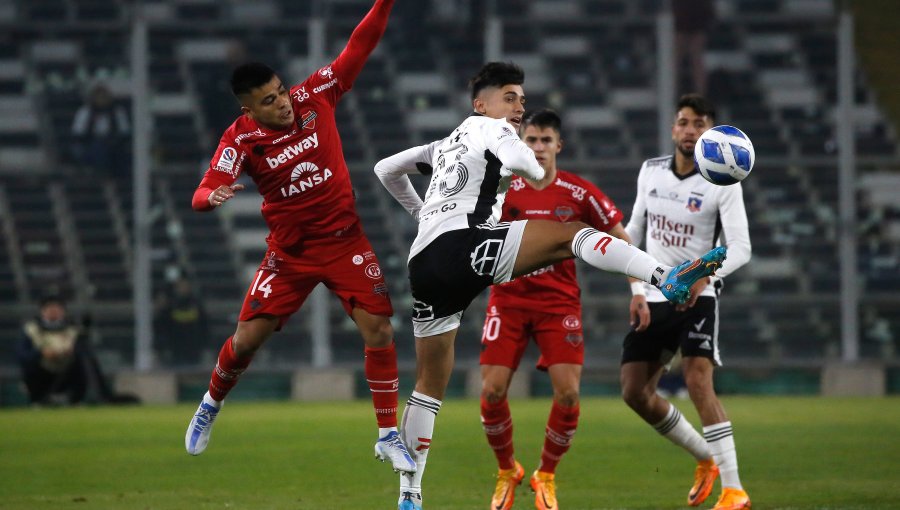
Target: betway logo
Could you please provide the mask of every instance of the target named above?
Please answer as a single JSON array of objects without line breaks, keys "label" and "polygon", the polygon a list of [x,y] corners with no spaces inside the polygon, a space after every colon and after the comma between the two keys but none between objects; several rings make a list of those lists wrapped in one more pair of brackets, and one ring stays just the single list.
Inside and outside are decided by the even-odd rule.
[{"label": "betway logo", "polygon": [[284,164],[298,156],[307,150],[318,147],[317,133],[313,133],[296,144],[287,146],[282,152],[275,157],[266,157],[266,161],[272,169]]}]

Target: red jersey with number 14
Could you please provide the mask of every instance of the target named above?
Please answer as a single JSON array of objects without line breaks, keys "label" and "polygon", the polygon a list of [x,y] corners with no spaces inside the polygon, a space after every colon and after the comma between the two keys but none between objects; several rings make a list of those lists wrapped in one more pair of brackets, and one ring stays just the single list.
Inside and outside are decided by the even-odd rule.
[{"label": "red jersey with number 14", "polygon": [[[543,190],[537,190],[520,177],[513,177],[503,208],[502,221],[537,219],[563,222],[582,221],[603,232],[607,232],[621,222],[623,214],[601,190],[586,180],[568,172],[558,170],[556,180]],[[580,304],[580,288],[577,282],[575,260],[570,259],[521,276],[505,284],[491,286],[490,300],[504,306],[551,313],[568,313],[572,306]]]},{"label": "red jersey with number 14", "polygon": [[269,243],[286,250],[297,247],[302,241],[356,235],[361,232],[351,182],[335,120],[336,105],[343,94],[350,89],[368,57],[384,32],[393,0],[378,0],[350,37],[345,49],[332,63],[318,70],[301,83],[292,87],[289,92],[295,117],[294,126],[283,130],[274,130],[261,126],[247,115],[242,115],[226,130],[193,199],[193,207],[199,211],[213,208],[207,201],[211,192],[220,186],[233,184],[241,173],[246,173],[252,178],[264,199],[261,212],[270,230]]}]

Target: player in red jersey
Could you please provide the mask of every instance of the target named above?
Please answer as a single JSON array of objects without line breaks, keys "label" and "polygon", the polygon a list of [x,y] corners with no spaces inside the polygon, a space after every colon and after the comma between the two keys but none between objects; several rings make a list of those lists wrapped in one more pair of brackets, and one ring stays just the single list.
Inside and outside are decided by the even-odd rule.
[{"label": "player in red jersey", "polygon": [[[507,399],[507,392],[513,375],[530,340],[538,344],[541,354],[537,367],[549,373],[554,393],[539,467],[532,475],[530,484],[535,493],[535,506],[539,509],[556,509],[555,469],[562,456],[568,449],[577,427],[579,414],[579,387],[584,355],[580,294],[574,259],[567,259],[505,283],[492,286],[484,325],[480,360],[482,377],[481,418],[488,442],[497,458],[499,472],[490,508],[504,510],[512,507],[515,489],[524,477],[525,471],[514,455],[513,424]],[[538,182],[514,176],[504,203],[502,221],[541,219],[563,222],[581,221],[601,231],[631,242],[621,223],[623,214],[602,191],[586,180],[557,168],[557,156],[562,148],[560,117],[553,110],[543,109],[526,116],[522,123],[522,137],[545,171],[545,177]]]},{"label": "player in red jersey", "polygon": [[214,420],[225,398],[260,346],[298,310],[314,287],[322,282],[337,296],[357,326],[365,342],[365,373],[371,390],[379,431],[376,453],[382,460],[390,460],[395,470],[413,472],[417,469],[397,434],[398,371],[390,317],[394,313],[378,261],[362,229],[355,207],[353,191],[335,120],[335,106],[343,94],[349,90],[385,30],[394,0],[378,0],[353,32],[344,50],[335,60],[288,90],[273,70],[263,64],[249,63],[236,68],[232,75],[231,88],[241,105],[242,115],[224,132],[206,173],[193,196],[193,209],[207,212],[224,204],[244,187],[234,182],[242,172],[251,176],[263,198],[262,214],[270,230],[267,240],[267,252],[247,292],[234,335],[224,342],[206,394],[187,430],[185,441],[188,453],[198,455],[206,448]]}]

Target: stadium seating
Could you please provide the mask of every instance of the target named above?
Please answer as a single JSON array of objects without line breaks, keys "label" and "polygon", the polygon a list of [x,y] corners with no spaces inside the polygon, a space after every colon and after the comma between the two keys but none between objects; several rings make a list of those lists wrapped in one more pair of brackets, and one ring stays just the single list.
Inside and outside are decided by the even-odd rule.
[{"label": "stadium seating", "polygon": [[[87,176],[70,163],[71,121],[85,87],[94,78],[105,77],[123,102],[148,101],[153,119],[153,276],[157,292],[173,267],[189,276],[207,305],[218,340],[230,333],[248,277],[261,258],[264,231],[252,185],[230,210],[195,215],[188,201],[221,131],[238,112],[225,83],[236,43],[248,58],[265,60],[295,81],[322,63],[307,61],[311,2],[276,0],[255,2],[252,10],[238,2],[160,0],[150,3],[150,98],[127,97],[128,1],[30,2],[16,0],[11,11],[24,23],[11,31],[11,43],[0,45],[0,229],[0,343],[10,344],[24,312],[48,285],[68,294],[95,317],[96,343],[112,369],[133,364],[131,277],[133,218],[128,170],[117,176]],[[710,95],[719,105],[719,122],[740,126],[753,138],[760,161],[744,185],[755,260],[729,281],[722,307],[723,354],[746,362],[824,360],[837,354],[837,182],[834,102],[836,95],[834,13],[828,2],[742,0],[718,3],[720,10],[706,53]],[[498,7],[531,14],[503,20],[503,52],[531,71],[526,82],[530,107],[552,106],[562,112],[566,142],[560,167],[579,173],[601,186],[628,216],[635,195],[635,174],[642,160],[657,155],[654,15],[661,1],[593,0],[536,1],[501,0]],[[395,304],[398,339],[408,343],[410,308],[405,262],[415,225],[381,188],[371,169],[379,157],[444,136],[467,112],[466,80],[483,63],[485,47],[482,3],[448,11],[425,2],[398,2],[385,39],[336,111],[363,223],[382,262]],[[614,367],[626,325],[627,289],[620,278],[582,268],[589,364]],[[877,210],[880,220],[859,251],[865,289],[881,299],[897,298],[900,245],[900,209],[894,202],[860,209],[861,220]],[[882,114],[862,72],[857,74],[857,147],[862,173],[898,167],[897,135]],[[311,355],[308,312],[300,312],[259,359],[260,364],[306,363]],[[327,57],[333,56],[370,4],[369,0],[345,0],[325,4]],[[336,300],[328,301],[335,362],[357,363],[362,343]],[[481,295],[465,317],[457,345],[459,359],[471,362],[477,356],[485,298]],[[900,338],[900,323],[887,305],[870,307],[881,318],[894,339]],[[893,350],[872,343],[862,352],[867,357],[893,356]],[[185,19],[204,19],[204,30],[194,30]],[[401,349],[401,363],[412,363],[412,349]],[[48,32],[37,21],[67,28]],[[762,292],[782,299],[759,300]]]}]

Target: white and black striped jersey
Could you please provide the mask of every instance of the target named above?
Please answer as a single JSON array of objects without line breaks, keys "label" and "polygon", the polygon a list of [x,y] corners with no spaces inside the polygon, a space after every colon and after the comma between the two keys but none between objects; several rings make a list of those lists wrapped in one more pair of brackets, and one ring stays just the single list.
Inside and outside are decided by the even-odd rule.
[{"label": "white and black striped jersey", "polygon": [[[544,170],[538,163],[533,152],[517,135],[513,126],[504,119],[495,119],[474,113],[464,121],[445,139],[404,151],[381,161],[375,166],[375,171],[381,181],[398,202],[419,220],[418,234],[410,250],[410,259],[418,253],[442,233],[483,225],[496,225],[501,215],[503,202],[513,174],[537,180],[543,178]],[[432,175],[423,203],[413,188],[406,174],[414,172]]]},{"label": "white and black striped jersey", "polygon": [[[643,163],[638,176],[636,200],[626,230],[635,244],[644,240],[644,250],[662,263],[673,266],[700,256],[716,246],[723,245],[728,249],[727,258],[714,278],[725,277],[749,261],[751,253],[748,222],[740,183],[727,186],[718,186],[707,181],[696,171],[686,176],[679,176],[674,170],[674,157],[670,155],[647,160]],[[648,301],[666,301],[665,297],[655,286],[645,285]],[[714,285],[708,285],[701,295],[715,296]]]}]

